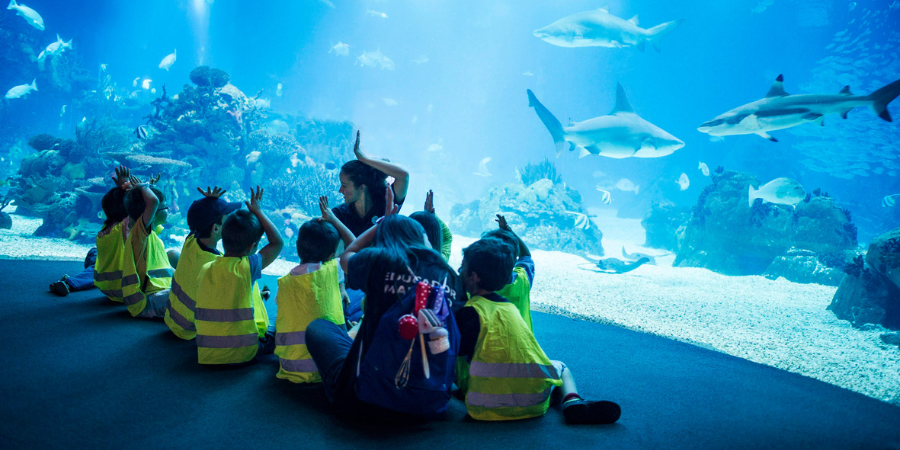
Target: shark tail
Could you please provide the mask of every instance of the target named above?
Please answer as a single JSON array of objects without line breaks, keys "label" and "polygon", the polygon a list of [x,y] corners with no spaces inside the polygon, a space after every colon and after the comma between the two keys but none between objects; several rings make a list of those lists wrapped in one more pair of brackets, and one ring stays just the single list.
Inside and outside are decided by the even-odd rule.
[{"label": "shark tail", "polygon": [[33,81],[31,85],[31,88],[35,91],[39,90],[38,89],[36,85],[36,79],[33,79]]},{"label": "shark tail", "polygon": [[876,114],[885,121],[891,122],[892,119],[887,109],[887,105],[897,97],[900,93],[900,80],[897,80],[877,90],[869,95],[868,99],[872,101],[871,107]]},{"label": "shark tail", "polygon": [[754,189],[752,185],[748,185],[748,206],[752,208],[754,201],[756,198],[754,194],[757,190]]},{"label": "shark tail", "polygon": [[679,25],[685,21],[685,19],[680,19],[669,22],[658,25],[647,30],[647,40],[657,52],[661,52],[660,42],[662,39]]},{"label": "shark tail", "polygon": [[18,5],[16,1],[17,0],[10,0],[10,2],[8,5],[7,9],[10,10],[15,9]]},{"label": "shark tail", "polygon": [[561,155],[566,146],[566,142],[564,138],[565,133],[561,123],[545,106],[541,104],[530,89],[527,91],[529,102],[529,106],[534,108],[536,113],[542,122],[547,128],[551,135],[555,144],[557,157]]}]

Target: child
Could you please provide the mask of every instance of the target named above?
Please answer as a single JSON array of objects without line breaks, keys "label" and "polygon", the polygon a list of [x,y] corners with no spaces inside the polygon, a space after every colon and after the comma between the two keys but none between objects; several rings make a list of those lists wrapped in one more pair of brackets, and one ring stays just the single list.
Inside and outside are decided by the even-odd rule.
[{"label": "child", "polygon": [[550,403],[552,388],[561,386],[564,416],[568,424],[607,424],[616,422],[621,414],[618,404],[606,401],[592,402],[583,400],[577,393],[574,378],[562,362],[549,360],[513,305],[495,292],[508,284],[515,260],[513,249],[504,242],[489,237],[475,242],[463,250],[463,260],[460,272],[470,299],[456,316],[461,338],[459,355],[469,360],[468,373],[461,375],[457,384],[466,395],[465,402],[469,415],[476,420],[515,420],[541,416],[546,413]]},{"label": "child", "polygon": [[132,175],[130,181],[132,189],[125,195],[125,206],[133,224],[124,247],[122,288],[124,303],[133,317],[152,318],[163,318],[171,284],[174,268],[177,264],[177,252],[167,252],[157,233],[166,221],[168,207],[159,205],[165,203],[166,196],[152,185],[159,179],[159,175],[149,183],[144,183],[139,179]]},{"label": "child", "polygon": [[299,228],[297,238],[297,252],[301,263],[288,274],[278,280],[279,287],[277,300],[279,309],[276,321],[276,353],[280,360],[280,369],[276,376],[297,383],[317,383],[323,381],[305,345],[305,331],[310,322],[317,319],[324,319],[343,327],[345,322],[342,304],[342,273],[334,256],[340,239],[348,246],[353,240],[353,235],[335,216],[328,206],[327,197],[320,197],[320,206],[322,217],[307,221]]},{"label": "child", "polygon": [[223,224],[226,216],[242,207],[240,202],[227,202],[220,198],[226,191],[216,186],[213,190],[208,189],[205,193],[198,186],[197,190],[205,197],[193,202],[187,213],[187,222],[191,232],[186,239],[181,252],[178,267],[173,278],[164,319],[170,330],[181,339],[190,340],[196,337],[194,318],[195,305],[198,292],[199,272],[204,265],[215,260],[220,254],[216,248],[221,239]]},{"label": "child", "polygon": [[[208,365],[239,365],[256,362],[260,356],[274,353],[274,332],[268,330],[269,320],[261,296],[257,282],[261,276],[261,271],[277,258],[283,247],[283,240],[274,225],[261,209],[262,191],[258,186],[256,192],[250,191],[250,201],[246,203],[248,210],[236,210],[225,219],[222,229],[222,241],[225,252],[224,256],[204,265],[200,272],[195,314],[196,339],[198,350],[198,363]],[[269,243],[256,254],[257,246],[264,231]]]},{"label": "child", "polygon": [[449,262],[452,246],[452,233],[445,223],[435,214],[435,210],[433,206],[433,193],[430,189],[426,194],[426,198],[424,211],[411,213],[409,217],[422,225],[425,231],[431,245],[435,250],[440,253],[445,261]]},{"label": "child", "polygon": [[505,242],[516,250],[517,261],[513,270],[511,281],[496,293],[505,298],[516,307],[529,329],[533,331],[532,321],[530,311],[530,290],[533,284],[535,269],[528,247],[512,230],[508,225],[504,216],[498,214],[496,220],[500,228],[485,233],[483,237],[495,238]]}]

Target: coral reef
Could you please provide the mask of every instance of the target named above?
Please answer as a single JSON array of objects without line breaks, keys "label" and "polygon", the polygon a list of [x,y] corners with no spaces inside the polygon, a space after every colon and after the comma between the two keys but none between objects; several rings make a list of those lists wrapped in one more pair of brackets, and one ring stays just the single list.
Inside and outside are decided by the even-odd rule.
[{"label": "coral reef", "polygon": [[866,324],[876,324],[892,329],[900,329],[900,287],[898,277],[900,273],[900,228],[882,235],[871,242],[865,257],[861,255],[845,266],[846,274],[828,308],[839,318],[850,321],[855,326],[862,326]]},{"label": "coral reef", "polygon": [[355,137],[353,133],[355,126],[352,122],[344,121],[320,120],[308,119],[295,126],[296,139],[300,145],[311,159],[320,163],[331,163],[338,167],[344,163],[355,158],[352,150]]},{"label": "coral reef", "polygon": [[12,220],[9,214],[1,211],[11,203],[12,199],[7,196],[2,196],[0,199],[0,229],[11,229],[12,225]]},{"label": "coral reef", "polygon": [[680,247],[680,240],[679,235],[683,232],[686,225],[691,216],[690,210],[676,206],[675,204],[666,200],[652,202],[650,210],[641,222],[646,232],[646,241],[645,246],[673,251],[677,252]]},{"label": "coral reef", "polygon": [[230,75],[226,72],[220,69],[212,68],[208,66],[198,66],[190,72],[189,79],[198,86],[220,88],[228,84],[230,80]]},{"label": "coral reef", "polygon": [[543,161],[537,164],[526,164],[519,172],[521,178],[519,181],[525,185],[528,186],[542,179],[547,179],[551,181],[553,185],[562,183],[562,177],[558,173],[554,163],[545,158]]}]

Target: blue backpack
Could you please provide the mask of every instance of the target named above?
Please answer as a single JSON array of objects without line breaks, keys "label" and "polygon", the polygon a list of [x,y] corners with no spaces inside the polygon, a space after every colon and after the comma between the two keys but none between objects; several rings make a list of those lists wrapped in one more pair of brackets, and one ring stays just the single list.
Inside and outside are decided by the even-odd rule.
[{"label": "blue backpack", "polygon": [[427,307],[433,311],[448,333],[449,350],[433,355],[426,345],[427,361],[431,378],[425,378],[419,334],[412,341],[401,338],[397,324],[402,316],[414,313],[416,297],[415,285],[381,317],[368,351],[358,367],[357,397],[364,402],[397,412],[424,417],[436,417],[445,412],[450,398],[460,339],[460,335],[442,286],[436,286],[428,296]]}]

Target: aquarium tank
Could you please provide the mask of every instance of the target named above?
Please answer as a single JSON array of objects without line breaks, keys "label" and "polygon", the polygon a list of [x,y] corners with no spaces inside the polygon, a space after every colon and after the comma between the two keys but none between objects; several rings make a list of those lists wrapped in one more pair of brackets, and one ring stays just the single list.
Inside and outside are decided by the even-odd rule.
[{"label": "aquarium tank", "polygon": [[264,188],[263,208],[287,242],[279,260],[265,273],[282,276],[299,261],[295,245],[299,225],[320,215],[320,196],[333,208],[349,199],[342,190],[342,166],[358,158],[353,146],[359,131],[360,153],[403,168],[410,176],[399,214],[409,215],[430,206],[452,234],[451,267],[460,267],[461,249],[498,225],[498,214],[529,247],[535,264],[531,309],[628,328],[678,340],[817,379],[900,406],[900,100],[900,3],[893,0],[610,1],[408,0],[164,0],[148,2],[31,0],[0,10],[0,208],[0,255],[6,259],[84,259],[104,224],[103,195],[114,186],[117,166],[144,180],[160,175],[155,185],[164,195],[169,218],[157,232],[168,249],[179,249],[190,232],[186,211],[207,187],[225,188],[228,202],[248,201],[251,187]]}]

